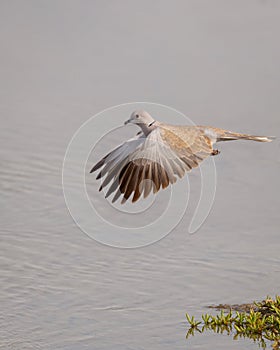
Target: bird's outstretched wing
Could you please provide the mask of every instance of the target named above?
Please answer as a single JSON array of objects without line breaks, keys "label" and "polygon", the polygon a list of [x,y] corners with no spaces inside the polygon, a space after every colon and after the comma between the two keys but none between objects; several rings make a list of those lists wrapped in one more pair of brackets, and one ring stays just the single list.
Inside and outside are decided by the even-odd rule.
[{"label": "bird's outstretched wing", "polygon": [[147,137],[142,134],[131,139],[125,142],[110,152],[93,167],[91,172],[101,169],[96,179],[104,178],[99,190],[100,191],[110,183],[111,183],[105,198],[115,192],[112,202],[114,202],[123,194],[122,204],[133,194],[132,202],[137,201],[143,193],[145,199],[153,189],[154,194],[155,193],[171,184],[175,183],[178,177],[183,177],[186,172],[197,166],[205,158],[212,152],[212,146],[210,140],[201,134],[194,135],[186,141],[186,137],[182,137],[175,132],[160,127],[152,131]]}]

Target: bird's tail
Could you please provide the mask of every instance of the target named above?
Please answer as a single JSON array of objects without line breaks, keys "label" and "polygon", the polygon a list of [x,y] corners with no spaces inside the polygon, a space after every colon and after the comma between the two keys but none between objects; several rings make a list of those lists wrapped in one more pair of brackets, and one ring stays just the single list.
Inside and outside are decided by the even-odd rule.
[{"label": "bird's tail", "polygon": [[217,142],[220,141],[240,140],[250,140],[260,142],[270,142],[276,138],[272,136],[266,137],[268,136],[260,136],[245,134],[237,133],[224,130],[218,133],[217,134]]}]

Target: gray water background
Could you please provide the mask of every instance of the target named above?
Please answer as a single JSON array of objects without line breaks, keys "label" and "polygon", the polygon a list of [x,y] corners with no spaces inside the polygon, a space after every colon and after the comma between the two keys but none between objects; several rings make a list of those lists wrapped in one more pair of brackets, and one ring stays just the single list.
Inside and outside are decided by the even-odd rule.
[{"label": "gray water background", "polygon": [[[165,104],[180,110],[198,124],[212,125],[238,131],[280,136],[280,48],[279,44],[280,22],[280,4],[277,0],[194,1],[5,1],[0,2],[1,75],[0,106],[1,110],[0,145],[1,168],[0,173],[1,232],[0,244],[0,317],[1,349],[128,349],[256,349],[251,341],[232,341],[230,337],[205,334],[185,341],[186,327],[185,312],[199,316],[209,304],[250,302],[279,292],[280,282],[279,233],[280,224],[279,211],[279,140],[269,144],[237,142],[220,145],[221,154],[216,159],[218,178],[216,197],[211,213],[204,225],[195,235],[190,236],[186,229],[191,217],[189,212],[176,229],[161,241],[145,248],[128,250],[107,247],[90,239],[78,229],[65,206],[61,182],[62,161],[69,141],[80,125],[97,112],[117,104],[134,101],[149,101]],[[92,137],[94,143],[101,136],[97,128]],[[117,145],[113,139],[110,147]]]}]

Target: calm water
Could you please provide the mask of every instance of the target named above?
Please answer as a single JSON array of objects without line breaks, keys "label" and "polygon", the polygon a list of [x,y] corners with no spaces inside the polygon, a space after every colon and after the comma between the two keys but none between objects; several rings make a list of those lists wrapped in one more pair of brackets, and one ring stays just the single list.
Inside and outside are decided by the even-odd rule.
[{"label": "calm water", "polygon": [[[57,2],[37,1],[0,1],[1,69],[0,188],[1,198],[0,315],[1,349],[96,349],[100,350],[119,349],[256,349],[256,345],[248,341],[232,341],[230,337],[205,334],[186,341],[185,312],[199,316],[209,304],[248,302],[278,293],[280,285],[279,141],[268,144],[237,142],[220,145],[221,154],[216,160],[218,178],[216,198],[210,215],[200,231],[191,236],[186,229],[192,216],[191,209],[176,229],[161,241],[145,248],[130,250],[113,248],[99,244],[80,231],[69,214],[64,201],[61,182],[62,161],[69,141],[81,124],[94,114],[107,107],[130,101],[151,101],[169,105],[185,113],[195,122],[240,131],[280,136],[279,100],[280,72],[280,48],[278,44],[280,25],[280,4],[276,1],[200,1],[140,2],[119,1],[114,3],[62,1]],[[101,137],[102,120],[92,135],[93,144]],[[194,188],[200,188],[194,171],[191,176]],[[117,144],[112,138],[109,148]]]}]

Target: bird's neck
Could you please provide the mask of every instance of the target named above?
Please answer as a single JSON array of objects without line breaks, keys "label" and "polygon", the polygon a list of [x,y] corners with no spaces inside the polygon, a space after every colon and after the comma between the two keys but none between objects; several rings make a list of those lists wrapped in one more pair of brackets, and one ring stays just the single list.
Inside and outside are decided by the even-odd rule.
[{"label": "bird's neck", "polygon": [[154,121],[149,124],[146,124],[142,123],[137,125],[142,129],[142,133],[143,132],[145,136],[148,136],[152,130],[153,131],[156,127],[157,129],[157,123],[158,122]]}]

